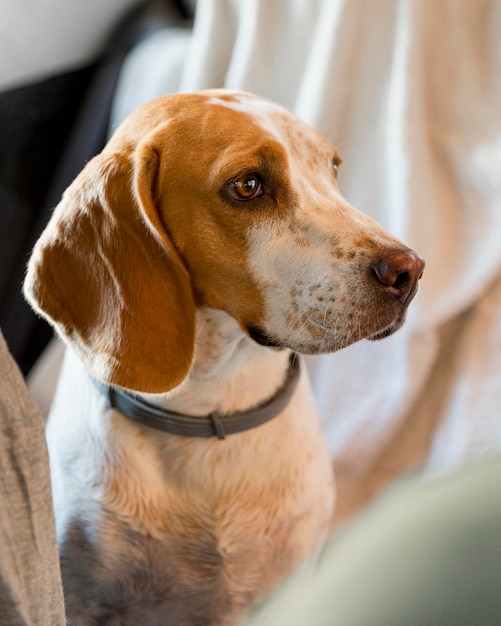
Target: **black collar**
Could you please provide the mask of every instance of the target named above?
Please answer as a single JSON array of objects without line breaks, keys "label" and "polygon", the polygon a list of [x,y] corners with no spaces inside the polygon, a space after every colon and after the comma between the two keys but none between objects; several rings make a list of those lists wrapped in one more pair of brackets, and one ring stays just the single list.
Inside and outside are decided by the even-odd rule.
[{"label": "black collar", "polygon": [[237,433],[259,426],[277,416],[288,404],[296,388],[300,373],[299,357],[292,353],[286,379],[275,395],[258,407],[242,411],[238,411],[228,415],[222,415],[216,412],[200,417],[189,416],[161,408],[155,407],[127,391],[113,388],[96,381],[99,388],[106,396],[109,406],[119,410],[131,419],[148,427],[173,434],[196,437],[207,437],[216,436],[220,439],[224,439],[226,435]]}]

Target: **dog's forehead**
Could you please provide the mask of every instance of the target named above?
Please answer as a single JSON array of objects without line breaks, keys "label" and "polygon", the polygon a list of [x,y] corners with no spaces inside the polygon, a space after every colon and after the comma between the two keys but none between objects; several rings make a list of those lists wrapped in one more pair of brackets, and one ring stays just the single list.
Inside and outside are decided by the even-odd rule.
[{"label": "dog's forehead", "polygon": [[282,144],[286,144],[290,150],[297,149],[301,151],[308,149],[318,154],[332,154],[333,148],[329,143],[306,124],[280,105],[252,94],[242,93],[225,94],[221,96],[217,95],[208,96],[205,103],[209,106],[217,106],[225,108],[243,115],[255,125],[270,134]]},{"label": "dog's forehead", "polygon": [[231,111],[233,120],[235,112],[249,125],[249,123],[271,135],[276,139],[283,142],[283,132],[279,131],[285,127],[292,125],[292,116],[283,108],[269,101],[246,94],[234,94],[222,97],[216,95],[208,98],[205,103],[208,107],[214,107],[218,114],[219,119],[224,118],[224,110]]},{"label": "dog's forehead", "polygon": [[267,100],[248,94],[243,93],[241,94],[233,94],[230,96],[220,96],[216,95],[208,97],[206,102],[210,105],[216,105],[225,107],[245,114],[249,116],[257,122],[269,120],[273,113],[276,115],[285,116],[289,115],[287,111],[279,105]]}]

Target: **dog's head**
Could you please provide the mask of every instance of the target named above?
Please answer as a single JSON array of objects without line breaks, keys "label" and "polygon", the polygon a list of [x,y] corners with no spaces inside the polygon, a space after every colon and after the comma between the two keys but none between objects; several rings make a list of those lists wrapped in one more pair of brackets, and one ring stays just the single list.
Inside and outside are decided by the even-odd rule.
[{"label": "dog's head", "polygon": [[121,125],[102,153],[89,163],[65,193],[34,250],[25,282],[25,293],[31,304],[55,326],[97,378],[126,388],[149,393],[164,392],[177,386],[187,375],[194,355],[196,306],[225,310],[257,343],[309,353],[332,352],[361,339],[385,337],[403,324],[407,307],[415,293],[424,264],[420,257],[386,232],[378,224],[349,205],[338,190],[336,175],[340,160],[334,148],[303,123],[278,106],[251,95],[220,91],[164,97],[142,106]]}]

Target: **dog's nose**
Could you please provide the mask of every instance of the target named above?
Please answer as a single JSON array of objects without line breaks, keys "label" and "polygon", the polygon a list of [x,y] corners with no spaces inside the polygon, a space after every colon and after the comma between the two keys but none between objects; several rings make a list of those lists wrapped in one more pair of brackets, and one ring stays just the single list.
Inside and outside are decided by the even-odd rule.
[{"label": "dog's nose", "polygon": [[383,258],[372,265],[371,269],[376,280],[385,287],[390,287],[398,300],[407,305],[412,299],[417,291],[418,282],[422,275],[425,264],[424,260],[413,250],[405,250],[396,252],[387,257]]}]

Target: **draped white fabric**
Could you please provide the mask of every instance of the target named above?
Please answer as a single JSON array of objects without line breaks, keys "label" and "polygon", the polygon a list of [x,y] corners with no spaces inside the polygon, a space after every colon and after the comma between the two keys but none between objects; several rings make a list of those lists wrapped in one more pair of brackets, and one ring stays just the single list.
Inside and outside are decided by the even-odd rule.
[{"label": "draped white fabric", "polygon": [[[352,204],[372,216],[425,257],[427,265],[418,297],[413,303],[406,326],[394,336],[377,343],[363,341],[336,354],[309,359],[314,388],[337,471],[340,496],[339,517],[362,505],[391,478],[424,461],[448,464],[501,444],[501,2],[494,0],[239,0],[199,0],[193,36],[185,41],[186,55],[163,55],[160,47],[146,43],[125,69],[117,102],[122,115],[142,101],[170,91],[223,87],[249,90],[284,104],[336,145],[344,161],[339,176],[341,190]],[[126,102],[121,95],[139,79],[151,89],[133,89],[134,97]],[[144,79],[162,72],[170,78],[164,82]],[[150,55],[143,53],[149,44],[154,50]],[[165,71],[174,62],[178,69]]]}]

